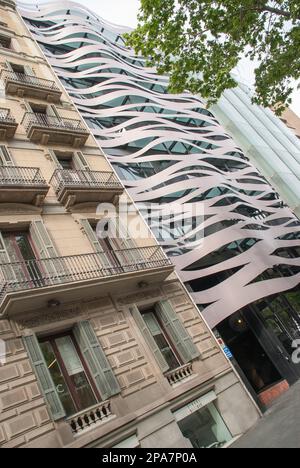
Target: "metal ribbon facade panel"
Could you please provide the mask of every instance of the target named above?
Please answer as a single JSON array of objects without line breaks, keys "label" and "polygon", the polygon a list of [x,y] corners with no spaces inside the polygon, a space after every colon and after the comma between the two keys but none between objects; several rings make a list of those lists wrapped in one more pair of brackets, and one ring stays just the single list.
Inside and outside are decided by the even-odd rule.
[{"label": "metal ribbon facade panel", "polygon": [[[182,280],[186,283],[200,309],[212,328],[227,317],[252,303],[268,296],[295,288],[300,281],[300,236],[299,221],[215,118],[206,108],[202,100],[189,94],[175,95],[167,94],[168,78],[157,75],[154,69],[147,68],[144,61],[125,46],[121,34],[128,30],[108,23],[81,5],[68,1],[63,3],[55,2],[37,6],[21,5],[20,10],[27,24],[105,152],[168,254],[172,259]],[[178,219],[172,218],[172,236],[167,239],[150,220],[153,211],[159,214],[160,221],[170,227],[169,208],[179,204],[183,207]],[[200,220],[189,213],[197,213],[199,204],[204,208],[204,217]],[[181,228],[183,220],[193,228],[187,231]],[[201,248],[195,240],[203,236]]]}]

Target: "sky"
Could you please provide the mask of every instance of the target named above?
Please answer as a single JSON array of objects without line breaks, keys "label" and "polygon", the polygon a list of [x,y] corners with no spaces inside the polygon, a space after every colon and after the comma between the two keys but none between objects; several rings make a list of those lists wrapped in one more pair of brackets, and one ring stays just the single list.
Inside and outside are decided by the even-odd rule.
[{"label": "sky", "polygon": [[[117,24],[133,27],[137,26],[137,15],[139,7],[139,0],[79,0],[78,2],[99,14],[102,18],[111,22]],[[241,64],[238,68],[240,79],[250,84],[249,79],[253,74],[252,70],[249,70],[249,63],[246,62]],[[292,108],[300,117],[300,90],[297,90],[295,84],[295,91],[293,95],[293,101]],[[33,0],[20,0],[21,2],[28,3],[37,3]],[[40,0],[39,3],[46,3],[50,0]]]}]

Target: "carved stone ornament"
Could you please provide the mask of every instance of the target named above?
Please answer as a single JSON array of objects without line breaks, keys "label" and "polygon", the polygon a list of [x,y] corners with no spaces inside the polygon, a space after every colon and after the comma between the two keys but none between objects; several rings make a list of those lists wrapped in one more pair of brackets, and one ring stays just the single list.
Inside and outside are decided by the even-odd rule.
[{"label": "carved stone ornament", "polygon": [[74,306],[64,310],[48,311],[42,312],[44,311],[39,311],[39,313],[34,315],[30,317],[22,318],[17,320],[20,329],[22,330],[26,329],[30,329],[44,325],[73,318],[77,321],[79,316],[82,312],[81,308],[77,306]]}]

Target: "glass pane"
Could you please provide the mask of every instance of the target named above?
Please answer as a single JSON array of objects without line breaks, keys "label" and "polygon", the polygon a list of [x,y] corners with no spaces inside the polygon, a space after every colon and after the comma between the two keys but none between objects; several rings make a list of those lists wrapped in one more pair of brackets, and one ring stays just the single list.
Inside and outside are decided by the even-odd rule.
[{"label": "glass pane", "polygon": [[55,341],[56,344],[69,376],[75,393],[78,406],[79,406],[78,411],[83,410],[96,404],[97,401],[88,380],[83,366],[74,344],[70,335],[65,337],[57,338]]},{"label": "glass pane", "polygon": [[73,163],[72,158],[58,158],[59,163],[62,169],[69,170],[69,169],[73,169]]},{"label": "glass pane", "polygon": [[271,304],[271,306],[266,308],[261,311],[261,315],[270,331],[274,333],[281,342],[285,349],[290,355],[293,353],[294,349],[292,345],[294,340],[299,338],[300,334],[300,329],[299,325],[296,320],[288,309],[281,303],[274,300]]},{"label": "glass pane", "polygon": [[192,414],[178,423],[180,429],[182,433],[192,444],[194,448],[220,448],[233,438],[232,437],[220,415],[213,404],[212,404]]},{"label": "glass pane", "polygon": [[49,370],[56,389],[58,395],[66,413],[67,417],[71,416],[77,412],[71,396],[64,378],[58,363],[51,344],[49,342],[45,342],[40,344],[45,360]]},{"label": "glass pane", "polygon": [[15,235],[16,242],[21,254],[23,259],[26,260],[32,260],[36,258],[32,248],[29,241],[27,233],[21,233]]}]

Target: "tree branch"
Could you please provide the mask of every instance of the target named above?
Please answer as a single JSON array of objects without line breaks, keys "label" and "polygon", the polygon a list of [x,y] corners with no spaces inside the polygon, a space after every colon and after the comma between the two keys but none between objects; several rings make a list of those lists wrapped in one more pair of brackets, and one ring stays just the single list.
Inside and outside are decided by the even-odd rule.
[{"label": "tree branch", "polygon": [[269,6],[266,4],[264,5],[263,5],[259,8],[257,10],[262,12],[265,11],[276,14],[276,15],[283,16],[287,18],[291,18],[291,14],[288,11],[282,10],[281,9]]}]

